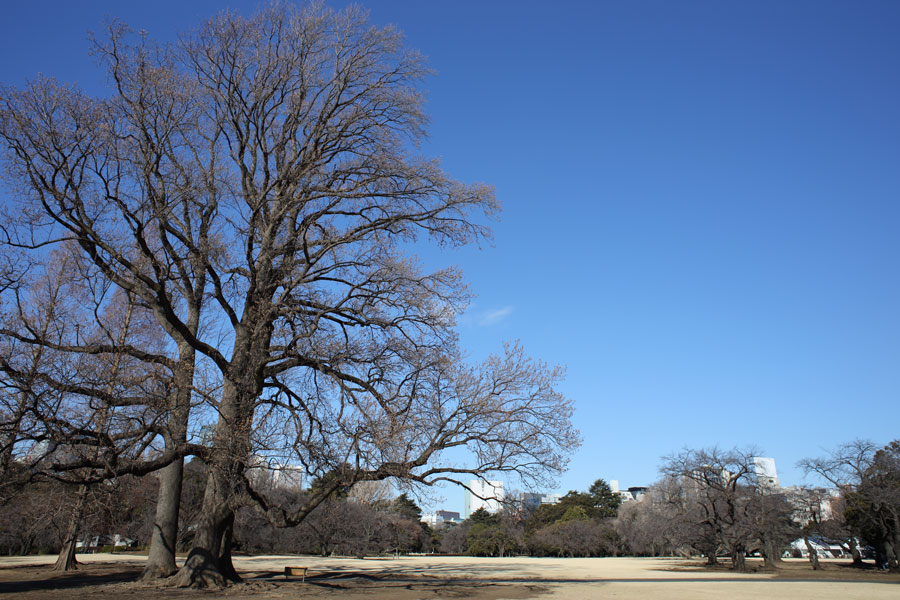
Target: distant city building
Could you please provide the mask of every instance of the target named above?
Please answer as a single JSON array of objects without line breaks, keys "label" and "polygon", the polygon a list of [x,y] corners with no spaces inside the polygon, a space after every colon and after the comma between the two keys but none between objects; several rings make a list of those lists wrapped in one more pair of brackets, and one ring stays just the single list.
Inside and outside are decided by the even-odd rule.
[{"label": "distant city building", "polygon": [[649,491],[649,487],[639,486],[632,486],[627,489],[628,494],[636,501],[641,501],[647,493]]},{"label": "distant city building", "polygon": [[213,445],[216,426],[215,424],[205,424],[200,427],[199,434],[199,443],[204,446],[208,447],[212,447]]},{"label": "distant city building", "polygon": [[434,511],[434,513],[423,515],[421,521],[433,527],[441,527],[451,523],[458,523],[462,521],[459,512],[440,510]]},{"label": "distant city building", "polygon": [[779,492],[783,493],[789,501],[798,511],[799,516],[795,519],[802,527],[815,517],[821,522],[833,519],[842,498],[841,491],[837,488],[807,488],[794,486],[780,488]]},{"label": "distant city building", "polygon": [[519,499],[522,507],[527,510],[534,510],[542,504],[557,504],[561,498],[561,494],[547,493],[543,493],[525,492],[520,494]]},{"label": "distant city building", "polygon": [[279,489],[302,491],[303,487],[304,475],[305,471],[303,467],[294,465],[276,464],[272,466],[271,478],[273,487]]},{"label": "distant city building", "polygon": [[256,489],[267,489],[271,487],[272,481],[270,468],[266,458],[260,455],[255,454],[250,456],[247,462],[247,470],[246,474],[247,478]]},{"label": "distant city building", "polygon": [[768,489],[774,489],[779,487],[779,482],[774,458],[760,457],[753,457],[754,462],[755,472],[758,484],[761,488]]},{"label": "distant city building", "polygon": [[464,518],[468,518],[471,514],[481,508],[483,508],[490,513],[495,513],[499,511],[504,497],[504,483],[501,481],[486,481],[480,480],[470,480],[467,485],[469,489],[465,490],[464,512],[463,514]]},{"label": "distant city building", "polygon": [[43,440],[34,444],[29,448],[24,457],[24,462],[28,465],[34,465],[43,460],[53,457],[54,454],[57,448],[57,444],[48,440]]},{"label": "distant city building", "polygon": [[257,489],[278,489],[298,491],[302,491],[305,470],[300,466],[286,464],[272,461],[261,455],[252,455],[248,461],[247,472],[247,477]]},{"label": "distant city building", "polygon": [[623,502],[638,501],[642,499],[649,489],[648,487],[638,486],[634,486],[630,487],[625,490],[621,489],[618,480],[610,480],[608,483],[611,491],[619,496]]}]

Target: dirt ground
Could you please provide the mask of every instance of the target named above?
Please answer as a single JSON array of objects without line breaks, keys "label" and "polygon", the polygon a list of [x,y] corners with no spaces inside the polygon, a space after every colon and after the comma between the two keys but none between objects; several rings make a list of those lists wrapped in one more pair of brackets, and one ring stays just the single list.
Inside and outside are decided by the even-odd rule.
[{"label": "dirt ground", "polygon": [[[79,555],[80,570],[59,574],[48,570],[56,557],[0,557],[0,593],[28,600],[50,599],[85,600],[99,597],[141,600],[219,598],[258,600],[366,598],[370,600],[468,599],[485,600],[616,598],[694,600],[726,598],[730,600],[768,598],[832,600],[900,598],[900,575],[848,568],[845,561],[827,561],[824,571],[813,572],[805,560],[789,560],[775,572],[762,570],[762,565],[751,561],[757,572],[737,574],[724,568],[708,569],[696,560],[632,558],[564,559],[519,557],[502,559],[463,557],[421,556],[388,559],[365,559],[282,556],[235,557],[235,565],[246,582],[217,592],[174,589],[161,584],[148,585],[136,581],[145,559],[141,555],[118,554]],[[305,582],[295,578],[286,581],[282,574],[285,566],[304,566],[310,569]]]}]

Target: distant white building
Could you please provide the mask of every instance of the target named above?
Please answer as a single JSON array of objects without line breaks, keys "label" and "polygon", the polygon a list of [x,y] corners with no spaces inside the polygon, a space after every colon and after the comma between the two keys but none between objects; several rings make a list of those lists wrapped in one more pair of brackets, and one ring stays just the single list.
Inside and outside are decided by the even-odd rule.
[{"label": "distant white building", "polygon": [[422,516],[421,521],[433,527],[440,527],[450,523],[458,523],[462,521],[458,512],[441,510],[438,510],[433,513],[427,514]]},{"label": "distant white building", "polygon": [[251,483],[259,489],[280,489],[301,492],[303,485],[305,471],[303,467],[271,461],[262,455],[253,455],[248,462],[247,476]]},{"label": "distant white building", "polygon": [[478,479],[479,480],[470,480],[467,485],[469,489],[465,490],[464,512],[462,517],[467,518],[474,512],[481,508],[483,508],[490,513],[495,513],[499,511],[505,496],[504,491],[504,483],[501,481],[486,481]]},{"label": "distant white building", "polygon": [[519,499],[520,504],[525,508],[529,510],[534,510],[544,504],[557,504],[561,499],[561,495],[556,493],[546,493],[524,492],[520,494]]},{"label": "distant white building", "polygon": [[272,468],[271,478],[273,488],[299,491],[303,489],[303,483],[305,470],[301,466],[282,464],[275,464]]},{"label": "distant white building", "polygon": [[801,525],[805,525],[814,518],[820,521],[826,521],[834,518],[837,504],[841,502],[842,494],[838,488],[804,488],[796,486],[779,489],[786,496],[794,507],[800,509],[798,512],[799,516],[794,519]]},{"label": "distant white building", "polygon": [[774,458],[760,457],[753,457],[754,463],[755,473],[757,480],[759,486],[764,489],[774,489],[779,487],[779,482]]},{"label": "distant white building", "polygon": [[622,502],[639,501],[645,496],[649,488],[641,486],[633,486],[626,489],[620,489],[619,480],[610,480],[609,483],[610,490],[615,494],[619,496]]},{"label": "distant white building", "polygon": [[[837,541],[819,537],[809,537],[809,544],[818,557],[823,559],[834,558],[850,558],[851,555],[846,548]],[[790,549],[784,553],[786,558],[791,555],[798,556],[805,558],[809,558],[809,548],[803,538],[799,538],[790,543]]]}]

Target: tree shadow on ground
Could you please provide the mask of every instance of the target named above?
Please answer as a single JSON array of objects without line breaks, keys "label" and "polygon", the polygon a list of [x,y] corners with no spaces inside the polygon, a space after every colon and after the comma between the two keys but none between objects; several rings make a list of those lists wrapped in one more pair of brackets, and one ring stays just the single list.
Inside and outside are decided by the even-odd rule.
[{"label": "tree shadow on ground", "polygon": [[[7,574],[0,583],[0,594],[20,594],[27,591],[46,590],[56,590],[62,593],[69,590],[101,585],[131,582],[137,580],[142,571],[142,567],[134,567],[118,565],[112,568],[97,569],[95,564],[80,566],[78,570],[65,572],[54,572],[48,567],[37,568],[25,565],[1,569]],[[20,574],[21,578],[10,580]]]}]

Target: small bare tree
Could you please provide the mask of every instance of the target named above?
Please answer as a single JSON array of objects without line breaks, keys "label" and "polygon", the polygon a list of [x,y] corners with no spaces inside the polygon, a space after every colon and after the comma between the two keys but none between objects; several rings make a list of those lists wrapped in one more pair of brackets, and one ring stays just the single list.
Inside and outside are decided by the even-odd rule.
[{"label": "small bare tree", "polygon": [[[743,571],[747,570],[745,556],[756,536],[751,517],[752,500],[755,493],[755,471],[753,457],[758,453],[751,449],[735,449],[724,451],[717,448],[700,450],[685,450],[667,457],[661,470],[665,476],[683,481],[695,524],[708,531],[717,544],[726,549],[732,560],[732,570]],[[716,549],[705,549],[708,557],[715,553]]]},{"label": "small bare tree", "polygon": [[[678,553],[689,555],[695,550],[706,553],[708,560],[710,555],[715,559],[715,551],[718,546],[718,542],[705,543],[707,530],[697,525],[692,518],[691,508],[682,479],[665,478],[652,485],[641,501],[624,503],[619,509],[616,524],[617,533],[630,552],[636,555],[660,556]],[[711,552],[704,551],[711,547]]]},{"label": "small bare tree", "polygon": [[[15,288],[12,318],[7,318],[4,330],[8,346],[0,357],[0,370],[9,388],[15,388],[15,405],[11,419],[0,424],[5,442],[4,452],[6,462],[20,448],[28,449],[18,472],[27,479],[42,476],[80,483],[56,569],[65,570],[76,568],[75,547],[89,492],[88,483],[103,480],[120,459],[140,458],[157,434],[154,424],[159,412],[152,408],[160,396],[159,382],[154,369],[136,365],[123,353],[85,350],[105,346],[120,348],[135,340],[132,330],[139,328],[134,297],[112,293],[107,300],[92,303],[81,297],[74,302],[66,293],[73,291],[71,261],[62,259],[30,286]],[[75,316],[75,346],[81,351],[69,351],[70,329],[67,320]],[[25,350],[17,357],[15,348]]]},{"label": "small bare tree", "polygon": [[900,570],[900,496],[900,441],[894,441],[882,448],[867,440],[856,440],[837,447],[826,457],[802,460],[799,465],[808,473],[816,474],[841,490],[843,505],[838,517],[842,519],[850,535],[845,538],[853,553],[855,564],[861,564],[854,537],[858,536],[875,546],[878,560],[884,568]]},{"label": "small bare tree", "polygon": [[[839,490],[844,498],[860,486],[877,450],[877,446],[869,440],[856,440],[840,445],[825,457],[803,459],[798,464],[807,475],[816,475]],[[857,537],[862,537],[862,533],[858,527],[854,527],[846,520],[846,500],[842,509],[832,516],[836,521],[829,525],[821,510],[824,499],[823,493],[813,489],[802,493],[800,504],[803,508],[803,519],[806,531],[812,530],[824,534],[827,528],[832,535],[841,539],[849,550],[856,566],[862,566],[862,557],[857,541]]]}]

